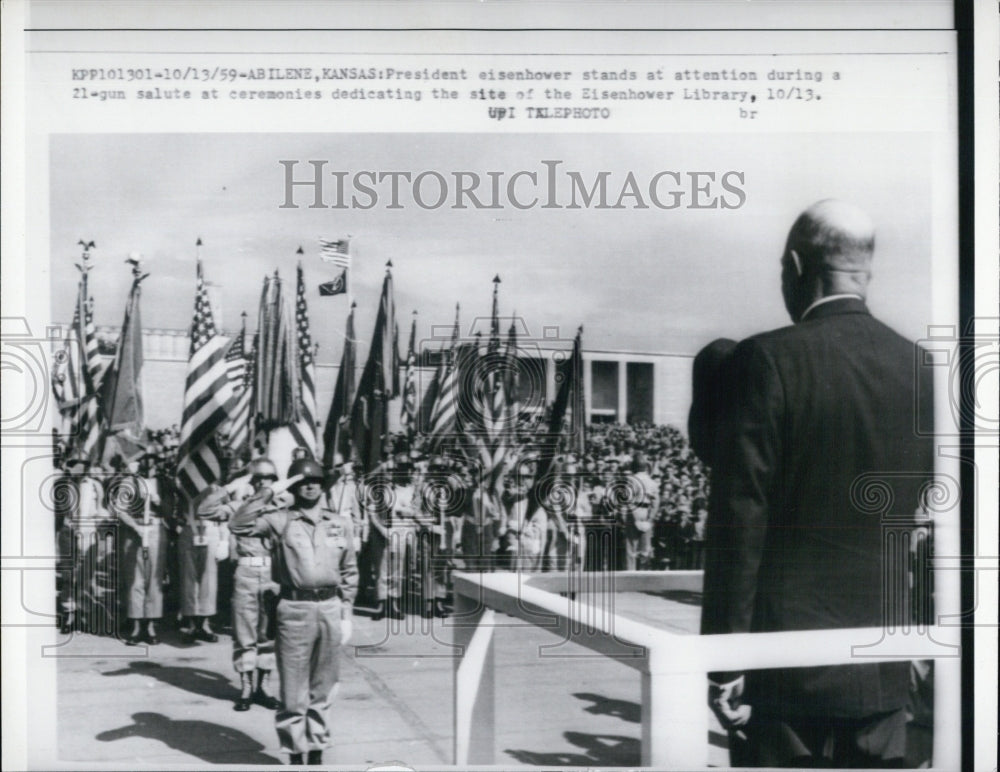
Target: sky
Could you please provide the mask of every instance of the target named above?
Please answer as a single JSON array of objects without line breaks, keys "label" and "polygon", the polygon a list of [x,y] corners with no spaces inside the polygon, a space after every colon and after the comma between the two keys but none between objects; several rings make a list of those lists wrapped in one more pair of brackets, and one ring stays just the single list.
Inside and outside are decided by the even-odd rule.
[{"label": "sky", "polygon": [[[351,237],[353,298],[358,302],[356,322],[363,352],[373,324],[386,261],[391,258],[402,341],[413,310],[418,310],[418,338],[452,324],[455,302],[461,302],[463,331],[490,312],[493,275],[500,274],[500,315],[520,317],[534,338],[553,326],[568,340],[582,323],[585,349],[691,353],[718,336],[738,338],[789,323],[781,300],[779,261],[789,227],[802,209],[823,198],[842,198],[865,208],[877,223],[876,250],[869,304],[874,313],[907,337],[921,338],[930,315],[931,291],[929,138],[921,134],[507,134],[250,134],[54,135],[51,146],[51,260],[53,323],[69,323],[76,288],[80,238],[96,242],[91,282],[97,324],[120,325],[131,276],[124,258],[138,251],[150,276],[143,284],[143,322],[148,328],[188,328],[193,310],[197,238],[206,279],[221,286],[224,328],[235,330],[245,309],[253,330],[263,277],[277,269],[293,285],[297,249],[302,246],[312,330],[321,362],[339,361],[347,299],[319,297],[316,285],[333,277],[336,269],[320,261],[318,240]],[[299,160],[296,175],[309,174],[308,160],[328,160],[327,170],[474,172],[544,170],[541,160],[558,160],[590,181],[599,171],[611,171],[609,188],[617,191],[630,170],[642,184],[657,171],[741,171],[746,201],[739,209],[580,209],[424,210],[405,197],[403,209],[312,209],[308,192],[297,193],[298,209],[284,209],[284,160]]]}]

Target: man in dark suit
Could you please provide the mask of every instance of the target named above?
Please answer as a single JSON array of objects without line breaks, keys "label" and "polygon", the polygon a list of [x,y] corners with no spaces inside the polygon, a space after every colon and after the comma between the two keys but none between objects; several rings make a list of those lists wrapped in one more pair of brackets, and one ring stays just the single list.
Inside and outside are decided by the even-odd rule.
[{"label": "man in dark suit", "polygon": [[[896,567],[887,560],[883,544],[886,515],[915,511],[934,468],[931,441],[917,436],[915,346],[872,317],[865,304],[874,246],[874,227],[866,214],[850,204],[826,199],[807,209],[792,225],[782,259],[782,295],[794,325],[746,339],[734,351],[727,370],[733,389],[712,480],[702,621],[702,634],[872,627],[902,622],[888,616],[887,580]],[[711,674],[710,702],[725,727],[748,737],[738,763],[771,766],[879,767],[900,765],[904,754],[909,662]],[[893,503],[874,507],[878,490],[889,491]],[[920,399],[928,411],[932,401]],[[929,382],[920,391],[930,395]]]}]

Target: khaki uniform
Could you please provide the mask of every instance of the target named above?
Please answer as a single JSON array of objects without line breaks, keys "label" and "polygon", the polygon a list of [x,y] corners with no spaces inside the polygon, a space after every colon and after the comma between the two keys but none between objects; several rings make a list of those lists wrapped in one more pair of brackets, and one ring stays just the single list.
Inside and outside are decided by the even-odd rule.
[{"label": "khaki uniform", "polygon": [[[280,587],[272,578],[271,540],[260,536],[234,533],[232,537],[232,550],[236,565],[234,573],[232,604],[233,665],[237,673],[251,673],[255,670],[272,671],[275,667],[274,613]],[[252,513],[256,516],[273,507],[266,504],[264,496],[250,495],[235,512]]]},{"label": "khaki uniform", "polygon": [[140,485],[141,500],[130,514],[134,525],[126,522],[127,527],[119,529],[121,536],[121,573],[123,584],[126,616],[130,619],[160,619],[163,615],[163,585],[166,567],[167,536],[166,526],[159,510],[160,502],[156,478],[142,478]]},{"label": "khaki uniform", "polygon": [[629,488],[635,495],[635,504],[626,512],[625,525],[625,570],[634,570],[647,568],[652,555],[652,532],[653,520],[658,509],[659,497],[657,484],[647,472],[638,472],[627,477]]},{"label": "khaki uniform", "polygon": [[295,754],[321,749],[331,746],[329,712],[338,678],[341,618],[346,604],[350,608],[355,598],[358,576],[351,521],[322,506],[306,512],[293,507],[269,512],[240,511],[230,521],[230,530],[238,536],[255,535],[270,539],[274,576],[281,588],[277,611],[277,662],[281,682],[280,693],[282,705],[276,713],[276,727],[282,749]]},{"label": "khaki uniform", "polygon": [[186,617],[213,617],[217,611],[218,571],[217,556],[220,542],[228,536],[218,518],[225,518],[228,513],[220,511],[224,505],[220,487],[214,484],[187,503],[187,515],[178,540],[181,566],[181,614]]}]

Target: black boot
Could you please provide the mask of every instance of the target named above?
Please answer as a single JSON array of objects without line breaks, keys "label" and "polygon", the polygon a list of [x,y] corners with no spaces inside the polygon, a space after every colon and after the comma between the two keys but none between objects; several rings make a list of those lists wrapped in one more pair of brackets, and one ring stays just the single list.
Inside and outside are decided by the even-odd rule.
[{"label": "black boot", "polygon": [[291,753],[289,759],[289,765],[303,765],[303,753]]},{"label": "black boot", "polygon": [[61,634],[65,635],[72,633],[75,629],[75,612],[66,612],[62,618],[60,629]]},{"label": "black boot", "polygon": [[144,635],[145,642],[150,645],[158,645],[160,642],[155,629],[154,620],[150,619],[146,623],[146,629]]},{"label": "black boot", "polygon": [[382,620],[385,616],[385,600],[379,600],[376,606],[375,611],[372,616],[373,621],[378,621]]},{"label": "black boot", "polygon": [[124,637],[126,645],[133,646],[139,645],[141,641],[140,620],[135,619],[132,620],[133,626],[131,632]]},{"label": "black boot", "polygon": [[198,640],[211,643],[218,642],[218,635],[214,633],[211,629],[208,617],[198,617],[192,637]]},{"label": "black boot", "polygon": [[390,598],[388,606],[388,616],[393,619],[403,619],[404,615],[400,603],[400,599],[396,598]]},{"label": "black boot", "polygon": [[244,712],[249,710],[251,706],[253,686],[253,674],[246,672],[240,672],[241,688],[241,692],[234,704],[234,710],[238,712]]},{"label": "black boot", "polygon": [[253,701],[265,708],[272,710],[277,709],[279,702],[275,697],[268,693],[265,687],[269,680],[270,674],[270,670],[257,669],[257,686],[253,694]]},{"label": "black boot", "polygon": [[323,752],[322,750],[310,750],[307,755],[307,759],[306,763],[309,765],[321,765]]},{"label": "black boot", "polygon": [[445,618],[449,615],[447,609],[445,605],[445,601],[441,599],[437,599],[434,603],[433,615],[438,618]]}]

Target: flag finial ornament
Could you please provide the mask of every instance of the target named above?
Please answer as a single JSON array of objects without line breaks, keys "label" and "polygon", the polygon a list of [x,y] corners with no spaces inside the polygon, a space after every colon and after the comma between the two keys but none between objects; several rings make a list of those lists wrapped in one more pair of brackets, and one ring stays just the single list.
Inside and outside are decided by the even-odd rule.
[{"label": "flag finial ornament", "polygon": [[300,255],[304,254],[304,251],[302,246],[300,245],[296,251],[296,254]]},{"label": "flag finial ornament", "polygon": [[494,276],[493,280],[492,280],[494,284],[498,284],[502,282],[498,274]]},{"label": "flag finial ornament", "polygon": [[203,244],[201,237],[198,237],[196,241],[196,246],[201,247]]},{"label": "flag finial ornament", "polygon": [[391,259],[386,262],[386,268],[388,269],[393,267],[393,264]]}]

